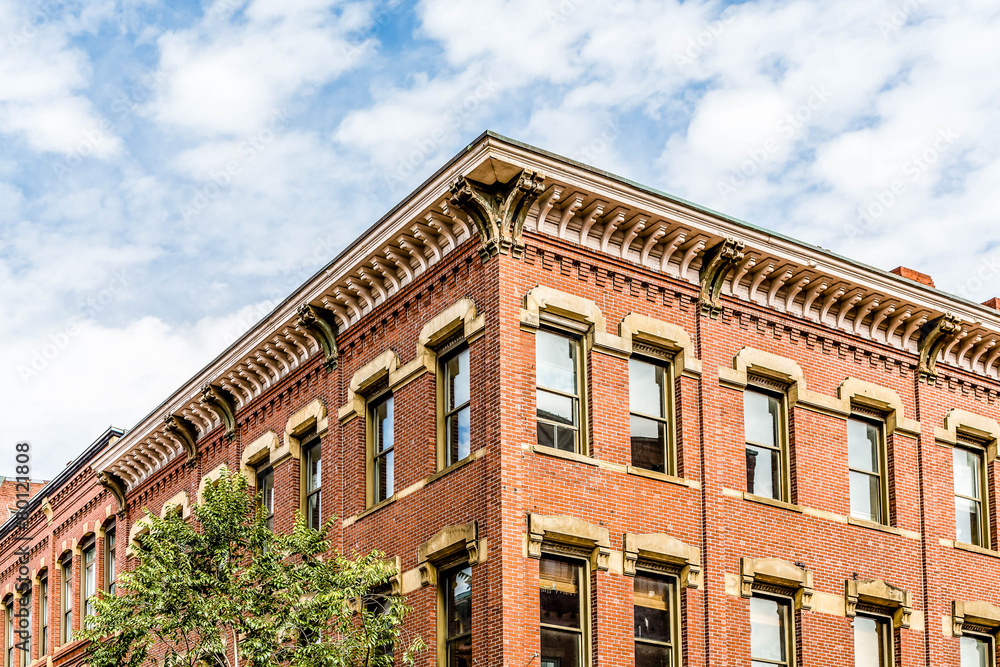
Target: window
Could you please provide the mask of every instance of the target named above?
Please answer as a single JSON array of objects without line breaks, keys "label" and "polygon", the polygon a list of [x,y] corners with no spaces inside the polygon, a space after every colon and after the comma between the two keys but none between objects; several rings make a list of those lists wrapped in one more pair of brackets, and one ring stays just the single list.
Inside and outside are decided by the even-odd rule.
[{"label": "window", "polygon": [[676,590],[676,580],[672,578],[657,577],[637,574],[634,579],[634,592],[635,656],[634,663],[635,667],[673,667],[680,664],[677,654],[678,645],[676,627],[677,619]]},{"label": "window", "polygon": [[983,547],[988,547],[988,534],[985,528],[988,515],[984,506],[985,491],[984,456],[983,450],[956,446],[953,450],[953,464],[955,497],[956,541]]},{"label": "window", "polygon": [[888,518],[886,494],[886,461],[883,432],[879,425],[863,419],[851,418],[847,423],[851,516],[860,519],[888,525]]},{"label": "window", "polygon": [[73,634],[72,629],[73,605],[73,578],[72,557],[68,555],[62,562],[62,616],[61,621],[62,643],[66,644],[72,641]]},{"label": "window", "polygon": [[18,648],[20,655],[19,662],[23,665],[27,665],[31,663],[33,619],[32,597],[30,593],[21,597],[18,602],[23,616],[26,620],[26,625],[23,623],[19,624],[23,632],[20,636],[20,645]]},{"label": "window", "polygon": [[83,562],[84,568],[82,586],[82,607],[85,617],[93,614],[93,603],[90,598],[96,593],[96,545],[91,537],[91,541],[83,547]]},{"label": "window", "polygon": [[579,452],[581,423],[580,408],[580,345],[578,340],[548,331],[538,330],[536,337],[536,390],[537,412],[537,444],[572,452]]},{"label": "window", "polygon": [[540,621],[541,667],[583,667],[588,646],[586,615],[587,604],[585,592],[584,566],[575,562],[544,556],[540,561]]},{"label": "window", "polygon": [[444,419],[444,436],[446,457],[445,466],[450,465],[469,456],[471,452],[470,384],[469,351],[466,347],[443,358],[442,363]]},{"label": "window", "polygon": [[[380,616],[388,613],[391,607],[391,601],[388,589],[383,591],[371,593],[365,597],[364,606],[365,612],[370,615],[376,616]],[[375,646],[373,658],[371,664],[380,665],[384,663],[379,661],[380,658],[389,657],[387,664],[394,664],[393,656],[394,652],[394,643],[391,641]]]},{"label": "window", "polygon": [[14,667],[14,636],[14,609],[13,602],[10,602],[5,605],[6,625],[6,659],[5,664],[9,667]]},{"label": "window", "polygon": [[669,409],[669,399],[672,382],[670,368],[651,363],[632,357],[629,362],[631,459],[633,466],[661,473],[674,474],[675,470],[671,460]]},{"label": "window", "polygon": [[443,581],[445,660],[446,667],[472,667],[472,607],[471,584],[471,567],[467,565],[455,569],[445,574]]},{"label": "window", "polygon": [[754,596],[750,600],[751,642],[751,667],[765,667],[772,666],[787,667],[794,665],[792,645],[791,610],[788,600]]},{"label": "window", "polygon": [[960,638],[960,667],[994,667],[994,663],[992,642],[988,639],[976,636],[965,635]]},{"label": "window", "polygon": [[785,451],[783,403],[782,398],[776,395],[757,390],[747,389],[744,393],[744,425],[745,431],[747,492],[760,496],[780,500],[786,500],[785,479],[786,456]]},{"label": "window", "polygon": [[109,594],[115,595],[116,573],[116,538],[115,525],[111,524],[106,530],[105,543],[105,575],[106,589]]},{"label": "window", "polygon": [[854,618],[852,622],[854,641],[854,667],[888,667],[894,664],[893,655],[893,641],[890,620],[886,618],[860,615]]},{"label": "window", "polygon": [[321,465],[322,461],[320,441],[317,437],[307,445],[304,452],[305,498],[305,512],[308,528],[319,529],[322,525],[321,502]]},{"label": "window", "polygon": [[389,394],[372,402],[370,410],[372,463],[371,467],[372,477],[373,503],[377,503],[387,499],[394,494],[394,419],[393,396]]},{"label": "window", "polygon": [[261,496],[261,501],[264,512],[267,528],[273,531],[274,525],[274,474],[272,468],[268,467],[257,472],[256,488]]},{"label": "window", "polygon": [[39,628],[40,648],[39,655],[44,657],[48,652],[48,612],[49,602],[48,579],[47,575],[43,575],[39,581],[39,611],[40,621]]}]

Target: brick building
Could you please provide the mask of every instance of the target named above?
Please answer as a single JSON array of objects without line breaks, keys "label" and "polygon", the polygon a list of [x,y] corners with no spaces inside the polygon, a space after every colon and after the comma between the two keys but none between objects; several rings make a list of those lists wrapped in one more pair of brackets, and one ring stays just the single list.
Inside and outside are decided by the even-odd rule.
[{"label": "brick building", "polygon": [[[0,592],[4,606],[5,658],[11,661],[8,615],[30,593],[33,662],[68,666],[82,659],[72,634],[83,622],[85,592],[105,590],[129,563],[128,544],[143,529],[142,510],[187,512],[223,465],[243,471],[270,503],[275,531],[289,530],[296,509],[320,519],[337,516],[337,540],[344,551],[382,549],[399,564],[393,585],[413,606],[405,630],[431,645],[418,664],[529,667],[708,665],[996,665],[995,637],[1000,628],[997,443],[1000,432],[1000,311],[939,292],[921,273],[875,269],[488,132],[479,138],[129,432],[109,431],[35,499],[22,541],[9,522],[0,532]],[[26,544],[31,586],[17,591],[17,547]]]}]

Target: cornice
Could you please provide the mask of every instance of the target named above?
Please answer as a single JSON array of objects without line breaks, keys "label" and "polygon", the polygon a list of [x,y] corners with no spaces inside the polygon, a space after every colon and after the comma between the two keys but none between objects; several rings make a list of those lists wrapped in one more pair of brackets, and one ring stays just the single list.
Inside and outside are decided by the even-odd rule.
[{"label": "cornice", "polygon": [[[719,295],[742,299],[785,315],[827,324],[847,333],[926,357],[922,372],[932,382],[936,359],[990,378],[1000,377],[996,368],[1000,353],[1000,314],[986,308],[645,187],[622,178],[487,132],[444,166],[206,367],[92,462],[95,470],[120,476],[129,491],[191,447],[167,424],[191,424],[195,443],[227,421],[239,411],[321,351],[329,369],[336,365],[336,338],[425,273],[471,236],[482,241],[484,261],[509,249],[515,258],[523,245],[522,228],[555,237],[651,269],[701,288],[703,314],[717,317]],[[474,192],[505,193],[515,184],[532,197],[522,206],[513,194],[496,210],[472,200]],[[934,323],[949,315],[957,322],[947,338],[927,335]],[[203,386],[234,399],[229,414],[202,394]],[[321,331],[301,316],[309,311],[328,313],[329,331]],[[501,223],[492,233],[483,220]],[[515,219],[497,219],[510,210]]]}]

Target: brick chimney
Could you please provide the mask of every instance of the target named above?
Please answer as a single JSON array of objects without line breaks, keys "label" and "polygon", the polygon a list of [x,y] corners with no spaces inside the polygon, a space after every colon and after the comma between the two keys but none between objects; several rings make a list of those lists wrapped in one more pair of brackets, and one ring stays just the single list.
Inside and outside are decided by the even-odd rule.
[{"label": "brick chimney", "polygon": [[994,297],[981,304],[994,309],[1000,310],[1000,297]]},{"label": "brick chimney", "polygon": [[901,266],[891,270],[892,273],[930,287],[935,287],[933,280],[929,275],[922,273],[906,267]]}]

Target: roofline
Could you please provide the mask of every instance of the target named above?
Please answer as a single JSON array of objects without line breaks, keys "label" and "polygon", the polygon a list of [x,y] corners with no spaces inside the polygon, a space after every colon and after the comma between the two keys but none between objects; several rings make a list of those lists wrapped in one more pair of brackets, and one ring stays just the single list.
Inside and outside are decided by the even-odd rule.
[{"label": "roofline", "polygon": [[[29,515],[34,512],[44,499],[52,495],[79,471],[104,448],[116,438],[124,435],[126,430],[111,426],[103,433],[57,475],[29,499],[25,512]],[[16,513],[5,521],[0,527],[0,541],[7,537],[18,525]]]}]

